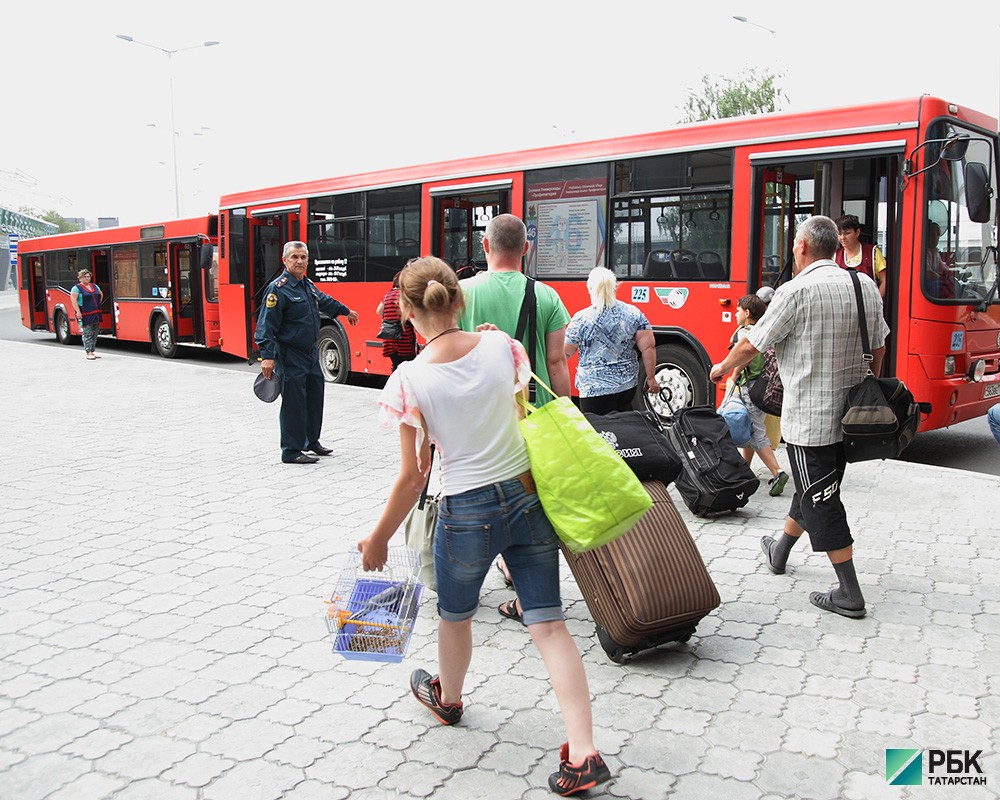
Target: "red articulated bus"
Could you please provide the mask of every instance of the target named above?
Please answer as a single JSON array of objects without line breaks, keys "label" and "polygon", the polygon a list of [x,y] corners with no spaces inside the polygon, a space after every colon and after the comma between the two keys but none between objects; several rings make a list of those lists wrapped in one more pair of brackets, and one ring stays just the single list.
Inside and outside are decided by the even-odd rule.
[{"label": "red articulated bus", "polygon": [[[388,375],[391,364],[381,353],[376,308],[396,272],[414,255],[437,254],[456,268],[486,268],[481,239],[490,218],[509,211],[525,219],[531,244],[524,269],[557,289],[571,314],[590,304],[584,281],[593,266],[607,266],[620,278],[619,298],[641,308],[655,329],[658,377],[673,407],[716,400],[708,376],[712,364],[723,358],[735,325],[735,307],[740,295],[790,280],[795,226],[811,214],[856,214],[863,227],[862,241],[876,243],[888,261],[885,311],[891,330],[883,372],[902,378],[927,409],[921,429],[933,429],[983,415],[1000,397],[1000,308],[997,296],[997,121],[986,115],[930,96],[913,99],[803,113],[774,114],[699,123],[646,134],[429,164],[231,194],[221,197],[218,225],[220,347],[227,353],[254,360],[253,331],[267,284],[281,271],[281,248],[288,240],[306,240],[310,253],[309,276],[325,291],[361,314],[358,327],[324,319],[319,344],[326,380],[344,383],[351,372]],[[50,305],[23,312],[29,328],[53,323]],[[32,263],[22,256],[22,292],[30,310],[32,281]],[[649,401],[663,417],[671,414],[661,399]]]},{"label": "red articulated bus", "polygon": [[213,260],[219,217],[212,215],[144,226],[100,229],[22,240],[18,252],[20,271],[19,293],[23,325],[32,330],[52,330],[60,342],[70,343],[79,332],[69,295],[80,269],[88,268],[103,294],[100,334],[124,340],[150,342],[160,355],[170,358],[177,354],[178,342],[217,348],[221,338],[217,284],[218,266]]}]

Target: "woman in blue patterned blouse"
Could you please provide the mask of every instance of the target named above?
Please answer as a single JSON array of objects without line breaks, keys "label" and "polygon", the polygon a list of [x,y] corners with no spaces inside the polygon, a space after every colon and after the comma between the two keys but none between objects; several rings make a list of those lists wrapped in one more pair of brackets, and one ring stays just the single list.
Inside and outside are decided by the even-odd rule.
[{"label": "woman in blue patterned blouse", "polygon": [[575,380],[580,397],[581,411],[599,414],[629,410],[638,384],[638,355],[642,356],[646,377],[646,392],[657,393],[661,389],[655,379],[655,339],[648,320],[638,308],[615,299],[618,283],[614,273],[603,267],[596,267],[589,273],[587,285],[592,305],[576,313],[567,327],[565,338],[565,352],[568,358],[579,351],[579,360]]}]

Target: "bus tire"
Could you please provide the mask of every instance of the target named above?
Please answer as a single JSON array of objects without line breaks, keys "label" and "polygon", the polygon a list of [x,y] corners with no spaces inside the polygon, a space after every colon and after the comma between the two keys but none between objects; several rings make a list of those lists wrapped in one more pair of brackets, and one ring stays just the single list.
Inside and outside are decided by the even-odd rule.
[{"label": "bus tire", "polygon": [[671,410],[708,403],[708,374],[704,365],[691,349],[675,344],[659,344],[656,348],[656,377],[661,389],[659,395],[647,395],[645,391],[646,375],[640,360],[639,382],[633,407],[640,410],[651,410],[665,422],[672,422],[673,414]]},{"label": "bus tire", "polygon": [[178,352],[178,347],[175,335],[169,322],[163,315],[158,314],[154,316],[151,328],[151,335],[152,343],[157,353],[164,358],[175,358]]},{"label": "bus tire", "polygon": [[68,345],[72,345],[75,337],[71,336],[70,331],[70,326],[68,317],[63,310],[59,309],[55,311],[53,318],[53,328],[57,341],[61,344]]},{"label": "bus tire", "polygon": [[317,344],[320,368],[326,382],[343,384],[347,382],[350,371],[350,355],[348,342],[342,330],[336,325],[326,325],[321,328]]}]

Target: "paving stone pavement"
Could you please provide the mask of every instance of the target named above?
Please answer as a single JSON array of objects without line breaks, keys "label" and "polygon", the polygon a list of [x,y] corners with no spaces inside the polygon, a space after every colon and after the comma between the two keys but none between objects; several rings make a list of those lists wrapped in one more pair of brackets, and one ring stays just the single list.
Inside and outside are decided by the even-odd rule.
[{"label": "paving stone pavement", "polygon": [[[395,475],[396,437],[378,425],[373,389],[328,386],[324,441],[336,454],[309,467],[279,464],[277,410],[254,399],[249,374],[186,362],[137,359],[106,349],[98,362],[86,362],[81,349],[2,342],[6,425],[0,454],[0,799],[222,800],[421,798],[544,798],[563,735],[555,703],[525,629],[501,619],[493,608],[509,595],[492,571],[474,624],[475,650],[462,725],[445,729],[410,697],[406,678],[415,666],[434,668],[436,649],[433,593],[425,598],[408,655],[401,665],[348,661],[332,654],[323,619],[324,601],[354,544],[378,516]],[[762,568],[758,538],[779,529],[789,498],[772,499],[761,489],[743,512],[709,522],[694,518],[679,504],[724,599],[686,645],[667,647],[618,666],[604,657],[579,591],[563,565],[563,589],[569,624],[584,655],[594,701],[597,743],[617,777],[590,797],[759,800],[997,797],[1000,780],[1000,562],[997,526],[1000,479],[894,461],[850,466],[843,492],[858,543],[856,561],[871,613],[860,622],[822,613],[810,605],[806,593],[834,582],[827,560],[799,545],[783,577]],[[888,786],[884,758],[885,747],[980,750],[987,786]]]}]

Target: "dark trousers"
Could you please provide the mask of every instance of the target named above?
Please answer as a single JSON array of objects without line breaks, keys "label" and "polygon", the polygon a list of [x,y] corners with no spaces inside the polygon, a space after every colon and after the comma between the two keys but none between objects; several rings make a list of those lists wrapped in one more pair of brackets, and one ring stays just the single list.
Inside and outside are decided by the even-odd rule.
[{"label": "dark trousers", "polygon": [[306,449],[318,442],[322,426],[325,390],[325,383],[319,366],[318,351],[314,348],[307,352],[288,347],[282,347],[276,363],[276,372],[281,382],[281,407],[279,417],[281,435],[280,440],[283,459],[293,458]]},{"label": "dark trousers", "polygon": [[397,354],[393,353],[388,356],[391,362],[391,370],[393,373],[402,362],[413,360],[416,356],[416,354],[406,355]]},{"label": "dark trousers", "polygon": [[610,394],[580,398],[580,408],[582,412],[603,415],[616,411],[629,411],[636,391],[635,386],[620,392]]}]

